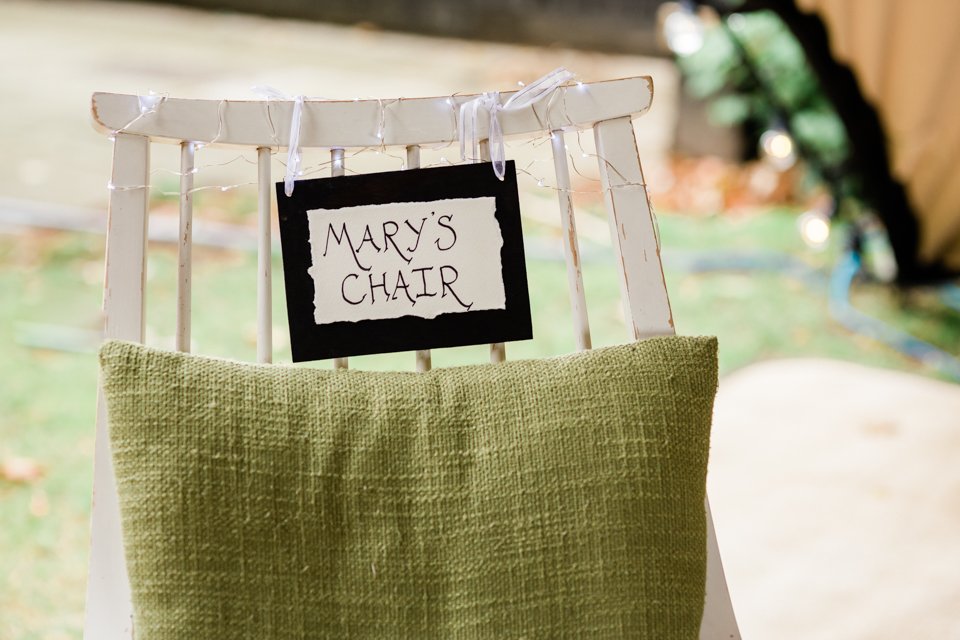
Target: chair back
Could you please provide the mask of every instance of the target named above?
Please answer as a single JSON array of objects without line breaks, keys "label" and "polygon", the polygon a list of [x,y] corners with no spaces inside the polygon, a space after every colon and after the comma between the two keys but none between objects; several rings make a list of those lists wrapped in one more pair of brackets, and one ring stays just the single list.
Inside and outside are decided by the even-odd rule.
[{"label": "chair back", "polygon": [[[113,139],[114,151],[110,190],[104,296],[105,338],[141,342],[145,339],[145,291],[151,143],[180,145],[180,216],[176,348],[189,351],[191,328],[192,233],[195,154],[198,144],[256,149],[258,194],[257,361],[272,362],[271,192],[271,153],[290,144],[293,110],[300,107],[299,147],[330,149],[331,176],[344,175],[345,151],[369,148],[401,148],[409,170],[420,166],[420,147],[457,143],[460,106],[478,96],[386,100],[318,101],[267,100],[263,101],[197,100],[96,93],[91,100],[94,125]],[[644,76],[592,83],[571,83],[557,88],[551,97],[523,108],[499,111],[499,123],[504,137],[551,137],[574,337],[578,349],[590,349],[591,339],[582,276],[564,132],[592,129],[629,339],[674,334],[674,326],[661,264],[658,240],[631,120],[649,109],[653,93],[652,79]],[[97,414],[92,535],[85,628],[87,640],[117,640],[133,638],[130,588],[124,561],[118,499],[111,461],[102,393]],[[706,602],[700,638],[739,638],[707,504],[708,554]],[[482,160],[489,159],[488,121],[480,117],[477,126]],[[430,369],[430,351],[417,351],[414,362],[418,370]],[[506,358],[504,344],[490,345],[491,362]],[[502,92],[498,98],[504,104],[513,92]],[[348,367],[346,358],[338,358],[335,367]]]}]

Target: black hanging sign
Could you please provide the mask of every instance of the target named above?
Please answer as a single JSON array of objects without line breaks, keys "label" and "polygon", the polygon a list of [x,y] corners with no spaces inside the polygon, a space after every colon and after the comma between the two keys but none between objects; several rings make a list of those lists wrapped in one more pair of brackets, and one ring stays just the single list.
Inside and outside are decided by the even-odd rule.
[{"label": "black hanging sign", "polygon": [[529,339],[532,335],[515,168],[509,161],[504,181],[499,180],[488,163],[297,181],[292,196],[286,196],[281,182],[277,187],[286,299],[294,362],[346,356]]}]

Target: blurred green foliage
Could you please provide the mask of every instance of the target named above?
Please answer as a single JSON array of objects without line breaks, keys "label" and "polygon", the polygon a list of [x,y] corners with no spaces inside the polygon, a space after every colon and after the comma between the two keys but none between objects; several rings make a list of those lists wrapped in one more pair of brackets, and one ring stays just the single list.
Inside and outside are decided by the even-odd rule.
[{"label": "blurred green foliage", "polygon": [[755,143],[763,131],[777,125],[784,126],[795,139],[808,166],[821,178],[834,183],[844,192],[849,192],[854,186],[846,183],[842,170],[849,153],[849,143],[844,126],[820,87],[819,81],[807,63],[802,47],[778,16],[768,11],[730,14],[723,22],[707,26],[703,48],[696,53],[678,58],[678,64],[685,77],[687,90],[695,97],[708,100],[710,116],[716,124],[724,126],[742,126]]}]

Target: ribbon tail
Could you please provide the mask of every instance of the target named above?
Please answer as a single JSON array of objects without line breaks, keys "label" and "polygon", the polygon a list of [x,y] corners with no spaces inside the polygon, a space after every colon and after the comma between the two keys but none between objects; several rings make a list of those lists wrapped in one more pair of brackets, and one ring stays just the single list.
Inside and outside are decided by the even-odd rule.
[{"label": "ribbon tail", "polygon": [[459,129],[461,160],[473,159],[477,145],[477,105],[476,101],[470,101],[461,106]]},{"label": "ribbon tail", "polygon": [[284,181],[284,190],[287,197],[293,196],[294,188],[294,184],[299,171],[301,160],[298,148],[291,147],[288,156],[287,166]]},{"label": "ribbon tail", "polygon": [[481,147],[482,145],[478,126],[479,118],[479,111],[484,105],[484,101],[480,101],[473,105],[472,113],[473,135],[472,141],[473,145],[472,152],[472,160],[476,162],[480,161],[482,156]]},{"label": "ribbon tail", "polygon": [[505,146],[501,127],[498,116],[499,105],[498,103],[491,107],[490,115],[489,134],[489,144],[494,173],[500,181],[504,181],[505,171]]},{"label": "ribbon tail", "polygon": [[469,143],[469,156],[463,158],[474,162],[478,161],[480,154],[480,137],[478,127],[478,121],[479,111],[482,105],[480,100],[474,100],[467,104],[466,115],[465,121],[467,126],[465,132],[464,139]]},{"label": "ribbon tail", "polygon": [[460,115],[458,123],[458,134],[460,145],[460,157],[461,161],[466,161],[466,140],[468,132],[468,128],[469,110],[472,104],[472,101],[463,103],[460,107]]},{"label": "ribbon tail", "polygon": [[299,174],[301,158],[299,141],[301,128],[302,112],[304,100],[304,96],[300,95],[294,101],[288,145],[288,157],[284,182],[285,188],[285,193],[288,197],[292,195],[296,178]]}]

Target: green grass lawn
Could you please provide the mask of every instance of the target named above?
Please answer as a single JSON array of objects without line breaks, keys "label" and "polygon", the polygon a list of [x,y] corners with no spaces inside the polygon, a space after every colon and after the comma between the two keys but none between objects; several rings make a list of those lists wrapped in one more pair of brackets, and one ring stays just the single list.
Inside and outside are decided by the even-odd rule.
[{"label": "green grass lawn", "polygon": [[[18,456],[35,459],[45,470],[39,481],[17,483],[0,480],[0,640],[78,638],[84,597],[97,371],[95,335],[101,324],[99,312],[103,238],[84,234],[36,233],[0,237],[0,459]],[[834,252],[811,254],[799,240],[792,211],[777,211],[745,219],[662,216],[660,222],[676,326],[681,334],[717,334],[721,347],[721,370],[724,374],[761,359],[802,356],[829,357],[935,375],[923,366],[874,341],[848,333],[829,318],[826,296],[826,275]],[[253,359],[255,352],[255,255],[208,250],[196,252],[194,350],[207,354]],[[531,225],[528,271],[535,322],[535,340],[507,345],[508,357],[535,357],[573,350],[563,265],[543,254],[560,249],[555,231]],[[933,295],[922,292],[903,297],[877,285],[859,285],[853,300],[860,308],[945,347],[960,343],[960,319]],[[598,257],[601,247],[585,245],[584,275],[595,345],[626,340],[613,262]],[[148,301],[160,313],[148,316],[148,342],[161,346],[172,345],[176,255],[169,246],[151,249]],[[760,249],[800,260],[809,268],[802,278],[765,269],[700,271],[690,269],[692,257],[752,253]],[[435,367],[486,360],[485,346],[440,351],[434,355]],[[413,368],[412,353],[350,359],[359,368]],[[278,265],[275,289],[275,317],[279,326],[286,320]],[[289,356],[284,329],[277,328],[278,361]]]}]

